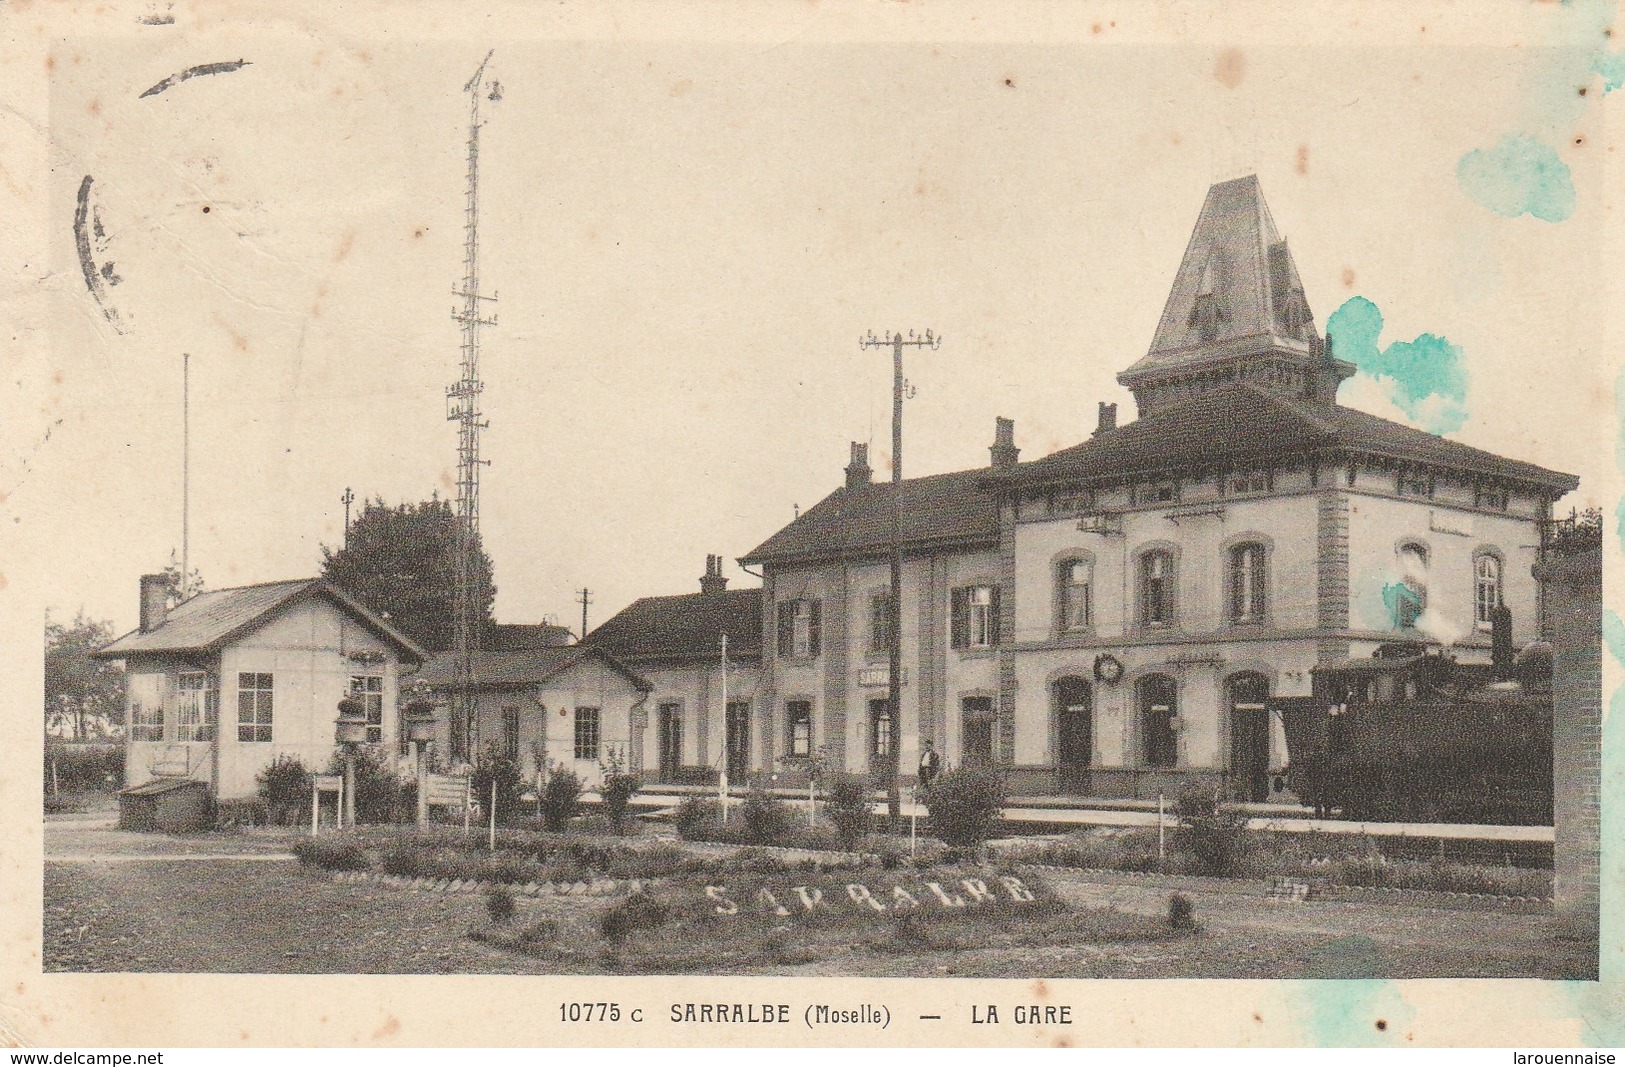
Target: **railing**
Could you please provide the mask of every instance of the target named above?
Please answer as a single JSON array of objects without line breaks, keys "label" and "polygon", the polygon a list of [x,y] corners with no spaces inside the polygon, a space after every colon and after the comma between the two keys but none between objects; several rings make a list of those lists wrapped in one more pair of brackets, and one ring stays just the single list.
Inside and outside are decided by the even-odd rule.
[{"label": "railing", "polygon": [[1574,555],[1600,548],[1602,535],[1602,514],[1599,508],[1589,508],[1582,512],[1572,508],[1569,517],[1542,521],[1538,523],[1540,534],[1540,558],[1544,560],[1552,556]]}]

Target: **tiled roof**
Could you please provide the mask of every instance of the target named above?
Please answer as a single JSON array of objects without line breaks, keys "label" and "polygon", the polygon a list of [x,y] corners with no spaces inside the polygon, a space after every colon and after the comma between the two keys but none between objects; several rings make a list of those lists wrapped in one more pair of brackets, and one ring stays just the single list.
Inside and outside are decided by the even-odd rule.
[{"label": "tiled roof", "polygon": [[335,587],[320,579],[302,579],[207,591],[194,596],[170,610],[162,623],[150,631],[131,631],[93,654],[100,658],[114,659],[144,654],[213,651],[268,619],[274,612],[305,597],[319,595],[329,598],[380,636],[394,644],[410,659],[420,661],[427,655],[414,642]]},{"label": "tiled roof", "polygon": [[1104,479],[1125,475],[1163,471],[1194,465],[1264,461],[1293,452],[1348,451],[1452,469],[1483,476],[1524,482],[1566,492],[1577,485],[1575,477],[1497,455],[1346,407],[1284,397],[1250,384],[1231,384],[1169,407],[1160,408],[1131,423],[1102,433],[1088,441],[1016,468],[1009,477],[1019,483]]},{"label": "tiled roof", "polygon": [[574,634],[566,627],[549,623],[531,624],[499,624],[492,626],[490,644],[495,651],[519,651],[527,649],[557,647],[569,645]]},{"label": "tiled roof", "polygon": [[[891,486],[888,481],[851,488],[841,487],[740,559],[747,564],[875,554],[886,551],[891,542]],[[942,545],[995,544],[999,533],[997,505],[992,493],[978,484],[990,474],[991,468],[971,470],[904,480],[901,484],[902,532],[905,550]]]},{"label": "tiled roof", "polygon": [[747,588],[712,594],[703,593],[641,598],[596,628],[584,643],[600,647],[631,663],[717,660],[720,655],[720,634],[728,634],[730,659],[741,660],[758,659],[761,653],[761,588]]},{"label": "tiled roof", "polygon": [[[625,676],[639,689],[648,690],[650,685],[640,676],[604,650],[579,644],[568,646],[532,649],[508,652],[480,650],[473,654],[475,686],[482,688],[502,688],[528,686],[543,683],[585,659],[598,659]],[[435,688],[449,688],[458,682],[459,658],[456,652],[435,653],[425,664],[417,677]]]}]

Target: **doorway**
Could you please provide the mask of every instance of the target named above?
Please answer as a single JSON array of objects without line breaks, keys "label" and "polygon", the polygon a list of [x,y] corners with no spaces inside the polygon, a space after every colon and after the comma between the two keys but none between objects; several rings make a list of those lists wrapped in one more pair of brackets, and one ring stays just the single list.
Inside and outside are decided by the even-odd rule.
[{"label": "doorway", "polygon": [[992,697],[967,697],[962,700],[962,741],[961,764],[967,767],[987,767],[993,764],[993,730],[994,722],[993,701]]},{"label": "doorway", "polygon": [[673,782],[677,777],[682,761],[682,728],[681,703],[666,703],[658,706],[658,772],[661,782]]},{"label": "doorway", "polygon": [[744,782],[748,775],[750,742],[750,701],[730,701],[727,705],[725,715],[725,740],[726,750],[725,767],[730,783]]},{"label": "doorway", "polygon": [[1257,803],[1267,800],[1269,793],[1269,774],[1270,752],[1269,719],[1266,703],[1268,696],[1268,681],[1262,675],[1249,672],[1231,677],[1227,684],[1231,721],[1231,749],[1232,795],[1238,799]]},{"label": "doorway", "polygon": [[1089,770],[1092,759],[1092,691],[1089,683],[1081,677],[1069,676],[1057,680],[1053,686],[1055,718],[1058,786],[1062,793],[1073,795],[1089,795]]}]

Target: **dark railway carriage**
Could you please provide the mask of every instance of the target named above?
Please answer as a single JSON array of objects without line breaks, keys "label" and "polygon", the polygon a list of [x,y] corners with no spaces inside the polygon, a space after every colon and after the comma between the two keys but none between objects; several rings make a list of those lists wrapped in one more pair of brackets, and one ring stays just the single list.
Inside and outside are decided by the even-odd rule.
[{"label": "dark railway carriage", "polygon": [[1313,697],[1271,701],[1283,721],[1289,752],[1288,776],[1292,789],[1321,815],[1363,820],[1549,825],[1552,817],[1552,697],[1538,649],[1520,658],[1521,681],[1495,682],[1489,666],[1458,665],[1449,655],[1410,644],[1381,647],[1372,658],[1347,660],[1314,668]]}]

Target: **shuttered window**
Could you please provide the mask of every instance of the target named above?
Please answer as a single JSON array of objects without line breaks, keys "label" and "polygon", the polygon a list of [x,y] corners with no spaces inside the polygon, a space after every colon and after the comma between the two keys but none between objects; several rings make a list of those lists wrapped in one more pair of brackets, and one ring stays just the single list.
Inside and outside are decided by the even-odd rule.
[{"label": "shuttered window", "polygon": [[1000,596],[998,587],[993,585],[978,585],[954,589],[951,594],[951,613],[950,625],[952,646],[961,649],[971,649],[992,647],[998,644]]},{"label": "shuttered window", "polygon": [[820,652],[821,602],[815,599],[799,599],[779,603],[777,607],[778,613],[778,655],[782,657],[809,658],[818,656]]}]

